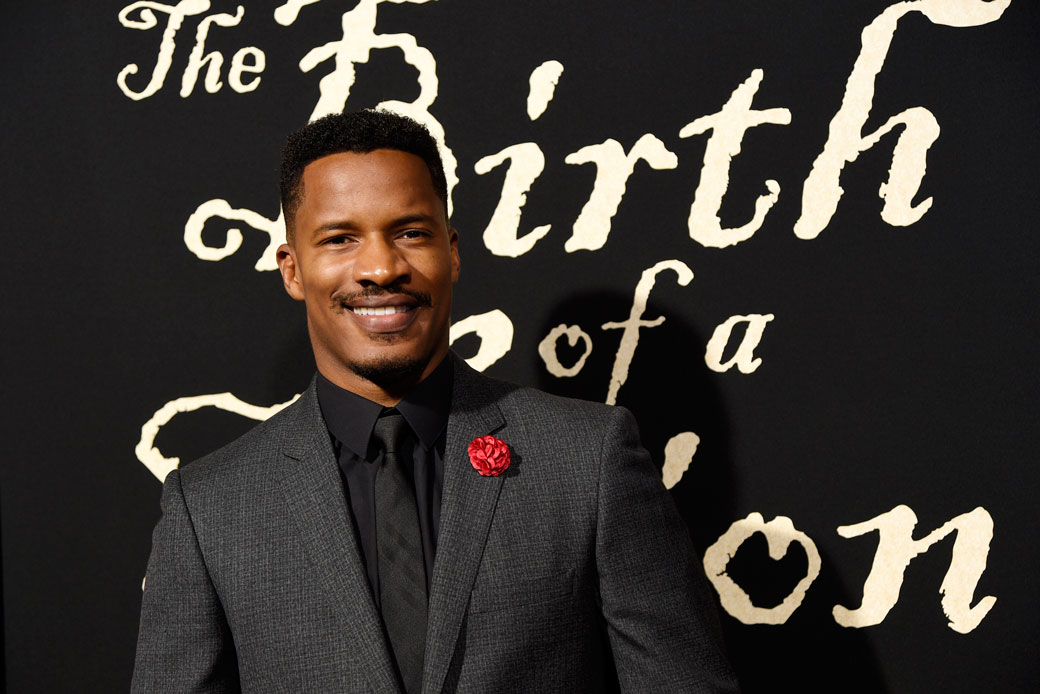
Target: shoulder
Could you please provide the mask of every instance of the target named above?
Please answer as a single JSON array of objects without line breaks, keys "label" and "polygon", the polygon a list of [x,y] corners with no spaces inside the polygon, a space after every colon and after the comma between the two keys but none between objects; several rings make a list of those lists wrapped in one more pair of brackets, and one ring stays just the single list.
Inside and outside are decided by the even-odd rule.
[{"label": "shoulder", "polygon": [[513,414],[543,420],[555,420],[561,418],[568,421],[586,422],[597,426],[601,426],[618,415],[616,407],[597,402],[559,396],[533,388],[514,385],[510,388],[503,388],[499,406]]},{"label": "shoulder", "polygon": [[265,472],[285,458],[284,453],[307,447],[306,434],[317,424],[323,426],[312,385],[295,401],[268,419],[261,422],[240,437],[212,452],[180,467],[179,474],[182,486],[186,489],[215,485],[220,486],[232,483],[239,478],[252,478]]},{"label": "shoulder", "polygon": [[617,437],[627,438],[629,433],[637,435],[635,420],[626,408],[602,403],[559,396],[536,389],[482,375],[478,378],[483,381],[491,398],[499,408],[510,425],[544,432],[548,431],[574,438],[587,439],[591,438],[600,442]]}]

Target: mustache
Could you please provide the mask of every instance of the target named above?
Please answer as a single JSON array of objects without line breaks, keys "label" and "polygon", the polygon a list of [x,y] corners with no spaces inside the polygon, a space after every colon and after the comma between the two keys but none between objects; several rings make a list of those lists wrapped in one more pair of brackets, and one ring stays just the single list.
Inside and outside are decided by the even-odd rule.
[{"label": "mustache", "polygon": [[432,303],[430,294],[396,285],[389,285],[385,287],[369,286],[357,291],[346,292],[342,291],[334,293],[331,298],[333,303],[346,308],[359,300],[381,298],[397,295],[404,295],[410,297],[419,307],[431,307]]}]

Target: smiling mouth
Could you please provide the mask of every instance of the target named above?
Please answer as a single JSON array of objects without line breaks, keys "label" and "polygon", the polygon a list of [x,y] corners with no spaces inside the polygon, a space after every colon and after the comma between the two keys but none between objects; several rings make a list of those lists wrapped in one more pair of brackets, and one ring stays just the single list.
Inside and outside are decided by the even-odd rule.
[{"label": "smiling mouth", "polygon": [[410,303],[401,305],[367,306],[345,306],[347,316],[364,331],[371,336],[377,336],[384,341],[392,335],[400,333],[410,328],[417,320],[419,305]]},{"label": "smiling mouth", "polygon": [[354,314],[360,316],[380,316],[401,313],[405,313],[414,309],[414,306],[395,306],[373,307],[349,307]]},{"label": "smiling mouth", "polygon": [[398,333],[402,333],[412,327],[422,314],[422,309],[432,307],[430,295],[420,291],[395,286],[382,288],[368,287],[356,292],[344,292],[333,294],[332,304],[366,333],[383,341]]}]

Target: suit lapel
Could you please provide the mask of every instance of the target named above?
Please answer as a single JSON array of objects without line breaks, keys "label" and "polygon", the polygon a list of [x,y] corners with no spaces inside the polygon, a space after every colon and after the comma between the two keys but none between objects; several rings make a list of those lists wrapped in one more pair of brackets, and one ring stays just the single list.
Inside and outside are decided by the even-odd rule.
[{"label": "suit lapel", "polygon": [[290,515],[294,520],[319,579],[342,612],[343,628],[336,636],[348,640],[351,652],[357,653],[374,692],[400,692],[380,618],[371,596],[356,537],[351,521],[330,438],[318,405],[314,382],[294,407],[297,421],[290,425],[291,438],[283,444],[283,452],[287,457],[280,482]]},{"label": "suit lapel", "polygon": [[504,477],[485,477],[478,474],[469,461],[467,447],[473,439],[493,432],[504,425],[504,419],[481,376],[453,354],[448,354],[454,361],[454,381],[451,410],[446,433],[441,519],[438,535],[438,545],[430,591],[423,691],[430,694],[441,690],[457,641],[463,615],[466,610]]}]

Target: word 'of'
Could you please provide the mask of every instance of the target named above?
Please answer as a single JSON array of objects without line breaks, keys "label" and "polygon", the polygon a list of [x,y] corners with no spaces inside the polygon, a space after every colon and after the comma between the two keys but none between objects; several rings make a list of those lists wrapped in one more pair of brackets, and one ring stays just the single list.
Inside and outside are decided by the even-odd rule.
[{"label": "word 'of'", "polygon": [[[615,355],[605,403],[615,405],[620,390],[626,381],[638,344],[641,329],[659,326],[665,321],[664,315],[649,320],[644,317],[650,295],[659,274],[666,270],[674,272],[681,287],[689,285],[694,275],[685,263],[675,259],[662,261],[643,271],[635,289],[628,318],[622,321],[603,323],[602,330],[620,329],[622,337]],[[230,393],[219,393],[178,398],[163,405],[143,426],[140,440],[135,449],[138,459],[160,480],[179,465],[179,458],[165,456],[153,445],[159,430],[178,414],[212,406],[253,419],[264,420],[295,400],[268,407],[260,407],[243,402]],[[763,361],[753,353],[762,337],[766,324],[774,318],[773,313],[730,316],[716,327],[706,346],[704,360],[711,370],[721,373],[735,368],[743,374],[753,373]],[[475,335],[480,341],[477,352],[465,361],[476,370],[483,371],[504,357],[513,348],[514,326],[510,318],[499,308],[482,314],[472,315],[451,324],[449,335],[450,345],[466,335]],[[538,351],[548,372],[558,377],[570,377],[580,372],[592,350],[592,337],[579,326],[562,324],[552,328],[539,344]],[[700,439],[692,432],[680,432],[671,438],[665,446],[663,479],[667,487],[673,487],[690,465]],[[580,338],[586,347],[574,365],[567,367],[560,362],[556,353],[558,340],[565,335],[573,347]],[[746,324],[746,328],[731,357],[723,361],[723,353],[730,343],[734,327],[741,323]]]}]

